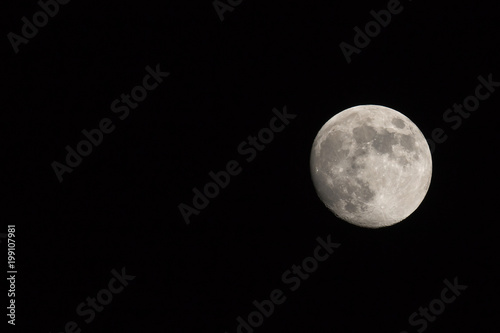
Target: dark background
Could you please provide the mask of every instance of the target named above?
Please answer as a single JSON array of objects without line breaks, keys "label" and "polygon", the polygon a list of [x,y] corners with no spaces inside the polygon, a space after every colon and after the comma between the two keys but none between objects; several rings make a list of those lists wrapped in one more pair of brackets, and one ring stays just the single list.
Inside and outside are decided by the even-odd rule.
[{"label": "dark background", "polygon": [[[370,10],[386,9],[387,0],[367,3],[245,0],[221,22],[210,1],[129,2],[72,0],[16,54],[5,36],[2,43],[3,114],[0,131],[3,148],[2,177],[4,224],[16,224],[17,264],[16,331],[61,332],[67,321],[76,321],[84,332],[236,332],[236,316],[246,317],[254,308],[251,301],[267,299],[272,289],[284,289],[287,299],[255,332],[417,332],[408,324],[408,316],[440,295],[445,278],[469,286],[428,328],[427,332],[496,332],[498,305],[497,184],[497,125],[500,91],[493,94],[455,131],[442,118],[444,111],[473,93],[480,75],[500,81],[498,37],[499,2],[481,3],[470,1],[437,4],[432,1],[402,1],[404,10],[348,65],[338,45],[343,41],[353,44],[354,28],[371,21]],[[400,224],[376,230],[363,229],[338,220],[317,198],[309,173],[309,154],[315,136],[323,124],[339,111],[359,104],[380,104],[405,113],[429,139],[434,128],[443,127],[449,138],[433,152],[433,175],[429,192],[419,208]],[[241,162],[243,171],[187,226],[177,208],[181,202],[191,204],[193,187],[202,188],[209,180],[208,171],[220,171],[233,158]],[[117,128],[60,184],[50,165],[55,160],[64,163],[66,144],[74,147],[83,137],[80,130],[93,129],[103,117],[112,118]],[[137,277],[88,326],[75,312],[76,306],[108,285],[112,269],[122,269]],[[297,117],[249,164],[237,151],[238,144],[268,125],[273,109],[285,107]],[[110,110],[111,102],[141,83],[147,65],[172,73],[122,122]],[[318,236],[343,244],[293,293],[280,279],[284,271],[313,254]],[[39,8],[35,1],[5,0],[0,6],[2,33],[20,33],[23,15],[30,19]]]}]

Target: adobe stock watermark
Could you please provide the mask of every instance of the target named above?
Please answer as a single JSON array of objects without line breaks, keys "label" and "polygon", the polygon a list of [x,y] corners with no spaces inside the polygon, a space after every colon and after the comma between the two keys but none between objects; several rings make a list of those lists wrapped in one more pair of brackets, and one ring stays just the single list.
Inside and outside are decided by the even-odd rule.
[{"label": "adobe stock watermark", "polygon": [[[128,275],[127,274],[124,266],[120,273],[114,269],[111,270],[112,277],[109,281],[106,288],[101,289],[96,295],[96,297],[87,297],[85,301],[79,304],[76,308],[76,314],[81,317],[85,324],[90,324],[96,317],[96,313],[101,313],[112,301],[114,296],[119,294],[128,286],[130,281],[134,280],[136,276]],[[73,321],[69,321],[64,325],[64,329],[57,333],[81,333],[82,330],[77,322]]]},{"label": "adobe stock watermark", "polygon": [[[494,82],[491,72],[487,77],[487,79],[482,76],[478,76],[479,83],[476,87],[473,94],[466,97],[461,104],[455,103],[452,108],[447,109],[443,114],[443,119],[445,123],[452,123],[451,129],[456,130],[462,125],[463,120],[469,118],[472,112],[476,111],[480,107],[480,102],[488,99],[495,92],[496,88],[500,87],[500,82]],[[444,143],[448,137],[444,129],[437,127],[432,130],[431,135],[431,139],[427,139],[432,154],[435,150],[436,144]]]},{"label": "adobe stock watermark", "polygon": [[[416,329],[418,333],[424,332],[427,328],[429,322],[434,322],[438,316],[443,313],[447,305],[452,303],[460,296],[462,291],[466,290],[468,286],[459,284],[456,276],[452,283],[446,279],[442,282],[447,286],[441,290],[440,297],[430,301],[428,307],[419,307],[418,311],[411,314],[408,319],[409,323],[412,327],[418,327]],[[410,333],[407,331],[402,331],[399,333]]]},{"label": "adobe stock watermark", "polygon": [[225,12],[231,12],[244,1],[242,0],[226,0],[226,3],[222,0],[214,0],[212,4],[221,22],[223,22],[225,18],[224,15]]},{"label": "adobe stock watermark", "polygon": [[7,37],[16,55],[19,51],[19,45],[26,44],[38,34],[39,30],[47,25],[50,19],[55,17],[59,13],[60,5],[67,5],[71,0],[39,0],[37,3],[41,10],[33,14],[31,21],[25,16],[20,19],[23,23],[21,30],[21,36],[13,32],[8,32]]},{"label": "adobe stock watermark", "polygon": [[[327,235],[326,240],[320,237],[316,239],[318,244],[313,251],[313,255],[305,258],[299,265],[292,265],[290,269],[286,270],[282,275],[281,280],[286,286],[288,290],[292,292],[298,290],[302,282],[310,278],[311,274],[317,270],[320,262],[326,261],[341,244],[332,242],[331,235]],[[245,317],[239,316],[236,319],[238,325],[236,329],[236,333],[253,333],[255,329],[263,325],[265,319],[269,318],[274,312],[277,305],[281,305],[287,300],[286,293],[283,289],[278,288],[271,291],[268,298],[261,301],[255,300],[251,303],[256,308]]]},{"label": "adobe stock watermark", "polygon": [[[100,120],[97,128],[89,130],[83,129],[81,132],[84,137],[76,146],[76,150],[67,144],[65,148],[67,153],[66,155],[65,164],[55,161],[50,164],[60,184],[63,180],[63,175],[71,172],[82,163],[83,159],[91,154],[94,148],[99,146],[104,141],[104,134],[109,134],[113,132],[116,127],[110,118],[105,117]],[[129,115],[131,109],[136,109],[139,105],[138,103],[143,102],[148,95],[148,91],[152,91],[157,88],[164,78],[168,77],[170,73],[161,71],[159,63],[154,70],[149,66],[144,67],[147,73],[143,78],[142,84],[132,88],[130,94],[121,93],[120,98],[116,99],[112,102],[110,107],[112,112],[118,114],[119,120],[125,120]]]},{"label": "adobe stock watermark", "polygon": [[366,48],[371,42],[372,38],[376,38],[382,31],[382,27],[385,28],[391,23],[392,16],[400,14],[404,9],[399,0],[390,0],[387,4],[387,9],[383,9],[379,11],[371,10],[370,13],[373,18],[374,19],[365,24],[364,31],[356,25],[354,28],[355,34],[353,40],[354,46],[346,42],[341,42],[339,46],[348,64],[352,63],[352,54],[360,54],[362,50]]},{"label": "adobe stock watermark", "polygon": [[[221,189],[225,189],[229,185],[231,178],[240,174],[243,170],[240,162],[236,160],[231,160],[226,163],[225,169],[218,172],[210,171],[208,175],[211,181],[206,183],[200,190],[196,187],[192,189],[194,195],[191,201],[193,206],[183,203],[178,204],[178,208],[186,224],[189,225],[191,215],[197,215],[209,205],[210,201],[217,197],[220,193]],[[275,108],[271,111],[276,115],[270,119],[268,127],[262,128],[256,136],[249,135],[246,140],[240,143],[237,148],[238,153],[242,156],[246,156],[245,161],[252,162],[256,157],[259,152],[264,150],[274,139],[276,134],[282,132],[285,128],[297,115],[288,113],[285,105],[282,112]]]}]

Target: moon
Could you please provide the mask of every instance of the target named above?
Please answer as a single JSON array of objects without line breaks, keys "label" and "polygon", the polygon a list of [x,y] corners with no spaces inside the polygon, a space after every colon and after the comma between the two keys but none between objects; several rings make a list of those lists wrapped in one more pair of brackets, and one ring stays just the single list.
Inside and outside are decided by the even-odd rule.
[{"label": "moon", "polygon": [[415,211],[424,199],[429,187],[432,174],[432,161],[430,149],[424,136],[418,128],[410,119],[399,112],[387,107],[376,105],[360,105],[345,110],[335,115],[322,126],[315,139],[311,150],[310,165],[313,184],[320,199],[338,218],[355,225],[367,228],[377,228],[390,226],[403,220]]}]

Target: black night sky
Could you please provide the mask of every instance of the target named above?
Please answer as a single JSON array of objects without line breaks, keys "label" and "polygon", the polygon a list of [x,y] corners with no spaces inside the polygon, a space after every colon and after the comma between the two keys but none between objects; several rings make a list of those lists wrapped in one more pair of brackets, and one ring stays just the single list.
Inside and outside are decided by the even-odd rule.
[{"label": "black night sky", "polygon": [[[9,283],[2,284],[3,332],[265,332],[496,332],[499,294],[498,281],[497,147],[500,92],[498,3],[457,2],[441,3],[419,0],[360,2],[227,0],[143,2],[59,0],[25,1],[6,0],[1,3],[3,106],[1,129],[3,153],[2,182],[4,218],[0,232],[1,266],[7,278],[7,225],[16,225],[15,326],[8,323]],[[310,177],[309,160],[313,140],[324,122],[343,110],[361,104],[379,104],[407,115],[434,144],[432,181],[427,195],[415,213],[392,227],[365,230],[338,219],[319,201]],[[202,191],[213,175],[229,168],[233,173],[218,193],[185,221],[178,205],[193,206],[194,188]],[[392,14],[385,27],[375,23],[369,40],[354,36],[381,11]],[[252,145],[251,141],[263,128],[283,124],[268,143]],[[93,149],[85,156],[67,158],[68,150]],[[308,273],[292,271],[303,264],[317,263]],[[290,117],[282,122],[271,120],[286,109]],[[339,44],[350,44],[349,63]],[[87,134],[95,140],[90,147],[80,143]],[[53,165],[63,168],[59,179]],[[37,14],[44,6],[51,15]],[[324,261],[310,260],[315,254]]]}]

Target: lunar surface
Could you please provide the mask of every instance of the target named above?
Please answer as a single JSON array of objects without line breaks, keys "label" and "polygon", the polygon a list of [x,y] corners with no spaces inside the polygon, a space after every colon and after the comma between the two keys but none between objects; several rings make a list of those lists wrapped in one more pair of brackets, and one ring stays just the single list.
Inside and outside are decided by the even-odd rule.
[{"label": "lunar surface", "polygon": [[430,149],[424,136],[415,124],[407,117],[393,109],[376,105],[362,105],[347,109],[335,115],[320,129],[313,143],[310,162],[313,183],[320,199],[336,216],[352,224],[368,228],[386,227],[402,221],[415,211],[423,200],[429,188],[432,172],[432,162]]}]

